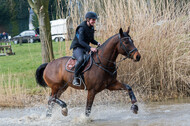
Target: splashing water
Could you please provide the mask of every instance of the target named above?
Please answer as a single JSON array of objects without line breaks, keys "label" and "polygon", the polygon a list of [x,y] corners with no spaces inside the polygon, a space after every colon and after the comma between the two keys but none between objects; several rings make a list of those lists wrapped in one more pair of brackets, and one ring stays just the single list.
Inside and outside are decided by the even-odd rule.
[{"label": "splashing water", "polygon": [[61,112],[61,108],[57,105],[53,110],[52,117],[46,117],[46,106],[43,105],[29,108],[19,109],[0,109],[0,126],[24,126],[22,125],[32,126],[40,125],[53,126],[108,126],[146,126],[189,126],[190,122],[189,117],[190,119],[190,102],[182,103],[176,103],[173,102],[169,103],[148,103],[150,104],[139,103],[139,112],[137,115],[132,113],[130,110],[130,104],[124,105],[100,105],[92,107],[92,111],[90,117],[87,117],[83,114],[85,110],[85,107],[68,108],[69,112],[67,117],[62,116]]}]

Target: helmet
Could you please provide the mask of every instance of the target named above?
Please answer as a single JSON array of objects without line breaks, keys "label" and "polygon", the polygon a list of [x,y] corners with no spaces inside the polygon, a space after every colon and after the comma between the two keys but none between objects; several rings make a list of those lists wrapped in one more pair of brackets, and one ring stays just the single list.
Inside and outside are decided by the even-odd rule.
[{"label": "helmet", "polygon": [[85,18],[96,19],[97,19],[97,14],[94,12],[89,11],[91,12],[87,12],[85,16]]}]

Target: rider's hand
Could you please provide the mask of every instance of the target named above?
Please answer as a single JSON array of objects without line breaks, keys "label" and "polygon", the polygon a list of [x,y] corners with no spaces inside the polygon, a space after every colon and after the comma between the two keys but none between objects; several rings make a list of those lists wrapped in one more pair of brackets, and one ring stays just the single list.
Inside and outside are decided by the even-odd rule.
[{"label": "rider's hand", "polygon": [[101,45],[98,41],[98,45],[100,48]]},{"label": "rider's hand", "polygon": [[91,48],[89,49],[93,52],[97,52],[97,49],[95,48]]}]

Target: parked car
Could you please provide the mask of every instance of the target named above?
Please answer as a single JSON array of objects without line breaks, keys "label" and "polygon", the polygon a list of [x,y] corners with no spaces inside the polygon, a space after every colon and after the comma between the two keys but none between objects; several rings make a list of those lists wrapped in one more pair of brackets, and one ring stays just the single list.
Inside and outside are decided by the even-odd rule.
[{"label": "parked car", "polygon": [[32,43],[36,41],[40,41],[39,35],[33,30],[27,30],[22,32],[18,35],[13,37],[12,39],[14,43],[14,44],[18,44],[20,42],[21,43],[28,42]]}]

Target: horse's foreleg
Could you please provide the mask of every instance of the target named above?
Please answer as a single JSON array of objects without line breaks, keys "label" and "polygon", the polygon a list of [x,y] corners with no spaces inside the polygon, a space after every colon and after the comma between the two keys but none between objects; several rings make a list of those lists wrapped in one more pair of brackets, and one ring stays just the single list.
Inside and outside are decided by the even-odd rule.
[{"label": "horse's foreleg", "polygon": [[131,103],[133,104],[131,108],[133,111],[133,112],[137,114],[138,108],[138,106],[133,103],[136,103],[137,102],[136,98],[131,87],[129,85],[121,83],[117,81],[115,83],[108,86],[107,89],[111,90],[109,91],[118,90],[127,90],[130,98],[131,99]]},{"label": "horse's foreleg", "polygon": [[91,112],[91,108],[96,94],[97,93],[93,90],[89,90],[88,92],[87,101],[85,115],[88,117],[89,116]]},{"label": "horse's foreleg", "polygon": [[117,81],[117,82],[107,87],[107,89],[112,90],[110,91],[117,90],[127,90],[130,98],[131,99],[131,103],[133,104],[137,102],[136,98],[133,92],[131,87],[129,85],[121,83]]}]

